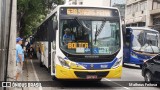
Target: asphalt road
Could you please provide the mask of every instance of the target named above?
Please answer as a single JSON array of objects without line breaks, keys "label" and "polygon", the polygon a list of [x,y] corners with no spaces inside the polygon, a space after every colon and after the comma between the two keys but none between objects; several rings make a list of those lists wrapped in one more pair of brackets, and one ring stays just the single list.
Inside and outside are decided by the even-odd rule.
[{"label": "asphalt road", "polygon": [[[127,90],[160,90],[160,87],[139,87],[135,86],[129,87],[129,83],[132,83],[132,85],[136,83],[138,83],[144,81],[144,80],[141,74],[141,68],[140,70],[139,66],[133,65],[126,65],[123,67],[122,78],[120,79],[103,79],[99,82],[87,81],[89,82],[83,81],[54,81],[50,75],[48,71],[45,67],[40,67],[39,65],[39,61],[35,59],[34,60],[30,60],[30,58],[25,65],[24,67],[24,71],[23,76],[24,76],[23,80],[26,81],[45,81],[42,83],[44,83],[49,86],[48,87],[32,88],[24,88],[21,90],[62,90],[60,89],[67,90],[100,90],[104,90],[108,89],[110,90],[114,89]],[[134,82],[126,82],[128,81],[136,81]],[[45,82],[46,81],[48,82]]]}]

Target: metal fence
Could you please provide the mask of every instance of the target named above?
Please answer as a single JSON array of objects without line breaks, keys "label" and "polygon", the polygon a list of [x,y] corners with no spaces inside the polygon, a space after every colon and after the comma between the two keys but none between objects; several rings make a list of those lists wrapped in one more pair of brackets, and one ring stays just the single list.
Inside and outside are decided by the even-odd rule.
[{"label": "metal fence", "polygon": [[[12,1],[13,0],[0,0],[0,81],[6,81],[7,75],[7,71],[8,55],[9,42],[10,30],[10,26],[11,16],[11,12],[12,6],[11,8],[12,4],[11,5]],[[4,89],[2,88],[0,88],[0,89]]]}]

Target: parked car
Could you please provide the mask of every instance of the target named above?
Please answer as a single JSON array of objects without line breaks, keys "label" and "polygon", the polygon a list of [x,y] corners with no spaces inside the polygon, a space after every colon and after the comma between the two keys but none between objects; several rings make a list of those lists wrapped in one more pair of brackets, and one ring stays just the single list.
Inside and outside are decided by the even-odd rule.
[{"label": "parked car", "polygon": [[142,75],[144,78],[145,82],[156,82],[160,83],[160,54],[148,60],[144,61],[144,63],[142,67]]}]

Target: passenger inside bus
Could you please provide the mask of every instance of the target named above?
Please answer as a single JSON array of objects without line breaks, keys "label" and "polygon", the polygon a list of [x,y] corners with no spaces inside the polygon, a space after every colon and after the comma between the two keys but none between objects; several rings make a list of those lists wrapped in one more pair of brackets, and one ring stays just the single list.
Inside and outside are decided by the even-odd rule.
[{"label": "passenger inside bus", "polygon": [[66,46],[69,42],[71,42],[75,41],[75,37],[74,36],[71,32],[69,28],[66,28],[65,30],[65,34],[63,36],[63,42]]}]

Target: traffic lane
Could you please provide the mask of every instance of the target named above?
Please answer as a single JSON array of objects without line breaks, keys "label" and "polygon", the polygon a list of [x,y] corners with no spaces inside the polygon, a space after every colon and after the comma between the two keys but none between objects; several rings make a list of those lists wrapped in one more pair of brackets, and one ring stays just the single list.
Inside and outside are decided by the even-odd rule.
[{"label": "traffic lane", "polygon": [[142,71],[139,67],[138,65],[130,64],[125,64],[123,67],[122,71],[122,75],[121,79],[110,79],[113,81],[144,81],[144,79],[142,75],[141,76],[141,71]]},{"label": "traffic lane", "polygon": [[100,82],[88,81],[90,82],[83,81],[79,81],[65,80],[67,81],[63,80],[60,80],[56,81],[52,80],[52,78],[49,72],[46,67],[40,67],[40,63],[39,60],[35,59],[34,61],[33,59],[33,63],[38,77],[40,81],[50,81],[48,82],[53,85],[49,85],[54,87],[52,88],[57,88],[62,89],[66,88],[67,89],[96,89],[94,90],[101,89],[124,89],[123,87],[114,83],[111,83],[111,81],[104,80]]},{"label": "traffic lane", "polygon": [[150,90],[160,90],[160,89],[159,85],[158,87],[138,87],[138,85],[134,87],[135,86],[130,87],[132,86],[128,87],[129,85],[129,83],[135,84],[137,84],[135,83],[140,84],[144,82],[144,79],[142,75],[141,76],[141,71],[142,71],[138,65],[130,64],[126,64],[123,66],[122,75],[121,79],[109,79],[114,82],[123,85],[121,86],[126,86],[128,88],[132,90],[143,90],[141,89]]},{"label": "traffic lane", "polygon": [[[140,67],[126,65],[123,69],[122,76],[122,78],[120,79],[102,79],[101,82],[94,82],[78,81],[67,81],[69,80],[63,81],[53,81],[51,76],[48,70],[44,67],[40,67],[39,65],[39,61],[37,60],[33,60],[33,64],[34,64],[37,75],[40,81],[49,81],[48,86],[52,86],[52,89],[66,89],[64,90],[69,89],[67,90],[74,89],[82,89],[80,90],[85,89],[89,90],[92,89],[96,90],[98,89],[102,90],[109,89],[121,89],[123,90],[128,89],[135,90],[148,89],[149,87],[127,87],[128,85],[127,83],[127,86],[125,81],[139,81],[143,81],[143,77],[141,75],[141,69],[138,68]],[[157,87],[151,87],[149,88],[155,90],[159,90],[159,88]],[[117,82],[118,81],[123,81],[125,82]],[[125,85],[123,84],[124,83],[125,83]]]},{"label": "traffic lane", "polygon": [[142,71],[141,67],[140,69],[138,65],[124,65],[122,75],[122,79],[120,80],[125,81],[144,81],[144,79],[141,73]]}]

